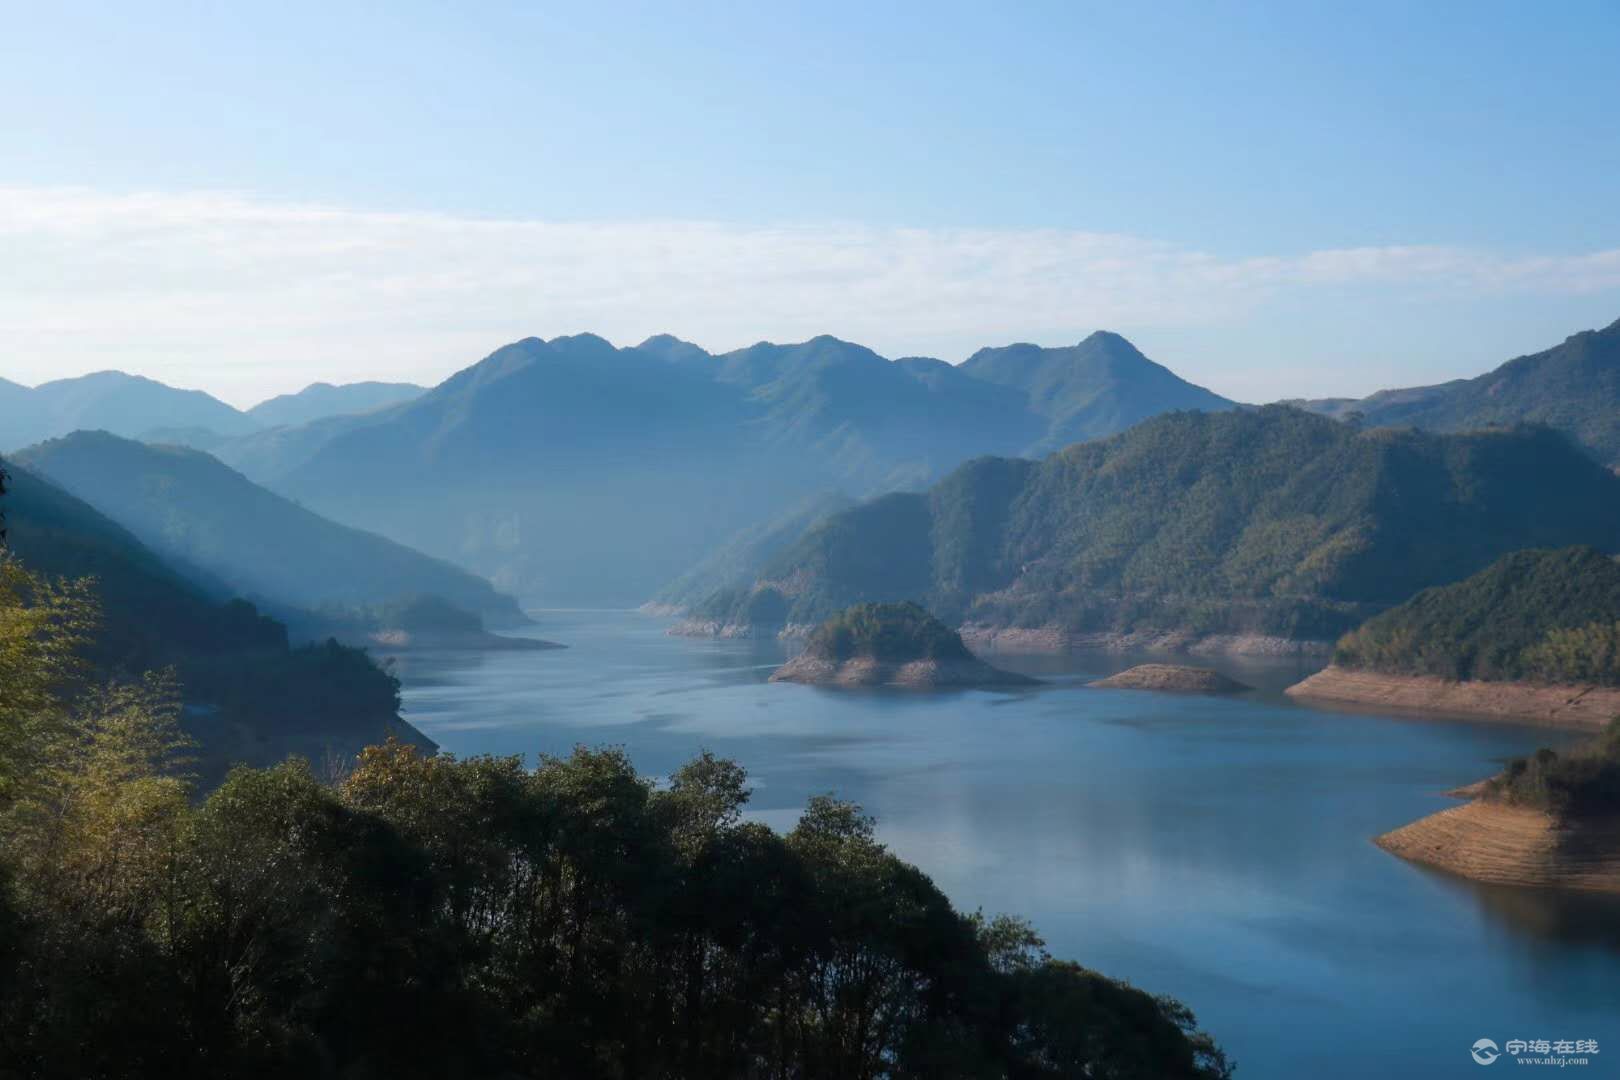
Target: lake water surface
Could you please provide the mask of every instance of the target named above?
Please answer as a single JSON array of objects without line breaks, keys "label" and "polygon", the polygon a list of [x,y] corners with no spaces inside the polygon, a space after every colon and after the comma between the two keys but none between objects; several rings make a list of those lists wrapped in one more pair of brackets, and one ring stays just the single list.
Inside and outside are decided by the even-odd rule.
[{"label": "lake water surface", "polygon": [[[1305,673],[1292,665],[1215,664],[1261,689],[1233,699],[1084,689],[1083,683],[1142,659],[1096,655],[996,660],[1048,680],[1035,692],[928,694],[826,690],[764,681],[784,655],[777,643],[696,641],[665,636],[666,621],[622,612],[541,612],[534,634],[569,644],[566,652],[416,653],[398,658],[408,718],[451,753],[566,754],[576,743],[625,745],[641,772],[664,776],[703,748],[742,762],[753,780],[752,814],[778,828],[790,828],[809,795],[833,790],[877,815],[881,839],[929,873],[958,907],[1029,917],[1053,953],[1185,1001],[1237,1061],[1240,1078],[1490,1076],[1468,1054],[1475,1039],[1599,1039],[1600,1052],[1573,1076],[1620,1073],[1620,904],[1482,887],[1414,867],[1376,849],[1369,838],[1450,804],[1440,792],[1492,773],[1503,759],[1562,738],[1534,728],[1321,711],[1291,704],[1279,690]],[[1490,1068],[1510,1074],[1522,1068],[1506,1057]]]}]

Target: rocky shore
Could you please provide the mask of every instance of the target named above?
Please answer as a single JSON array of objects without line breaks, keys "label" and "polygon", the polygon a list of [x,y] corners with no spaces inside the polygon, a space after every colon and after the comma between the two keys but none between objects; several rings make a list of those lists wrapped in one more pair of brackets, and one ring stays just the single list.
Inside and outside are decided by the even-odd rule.
[{"label": "rocky shore", "polygon": [[1462,806],[1449,808],[1375,838],[1376,845],[1402,858],[1484,883],[1620,893],[1620,819],[1609,818],[1593,821],[1562,821],[1541,811],[1476,799]]},{"label": "rocky shore", "polygon": [[[1199,635],[1188,632],[1075,632],[1058,627],[1022,628],[995,627],[970,623],[958,628],[965,643],[975,651],[1035,654],[1054,654],[1091,650],[1113,652],[1156,651],[1215,656],[1298,657],[1325,657],[1332,653],[1333,642],[1250,634]],[[665,632],[673,636],[727,639],[766,639],[799,640],[816,629],[813,623],[777,625],[726,622],[711,619],[683,618]],[[652,614],[661,613],[644,606],[642,610]]]},{"label": "rocky shore", "polygon": [[1097,632],[1077,632],[1054,626],[1034,628],[1010,628],[968,624],[959,629],[966,643],[978,650],[1026,653],[1060,653],[1085,650],[1116,652],[1159,651],[1198,655],[1301,657],[1327,656],[1332,653],[1333,642],[1255,634],[1222,634],[1202,635],[1187,631]]},{"label": "rocky shore", "polygon": [[1253,688],[1212,669],[1169,664],[1148,663],[1136,666],[1106,678],[1088,683],[1090,687],[1112,689],[1133,689],[1168,692],[1211,693],[1239,693]]},{"label": "rocky shore", "polygon": [[1394,710],[1461,715],[1590,731],[1599,730],[1620,712],[1620,688],[1584,686],[1542,685],[1506,682],[1455,682],[1434,677],[1393,675],[1330,666],[1287,689],[1287,694],[1302,700]]},{"label": "rocky shore", "polygon": [[1026,676],[1001,670],[976,659],[924,659],[901,662],[885,662],[867,656],[840,660],[801,654],[771,674],[770,681],[846,687],[894,686],[915,689],[962,689],[978,687],[1012,687],[1033,685],[1038,681]]}]

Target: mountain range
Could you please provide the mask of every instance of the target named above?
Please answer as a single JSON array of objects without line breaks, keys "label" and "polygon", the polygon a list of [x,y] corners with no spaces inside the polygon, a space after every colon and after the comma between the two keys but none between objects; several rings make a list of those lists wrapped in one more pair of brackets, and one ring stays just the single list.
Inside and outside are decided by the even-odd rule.
[{"label": "mountain range", "polygon": [[1098,334],[1071,348],[986,350],[959,367],[921,356],[891,361],[862,346],[826,336],[791,345],[763,343],[718,356],[666,335],[623,349],[590,334],[511,343],[412,401],[371,412],[245,436],[214,451],[244,473],[332,518],[372,529],[481,573],[506,590],[542,603],[639,603],[743,530],[757,528],[828,492],[854,497],[923,487],[974,454],[1036,454],[1054,441],[1110,433],[1144,415],[1173,408],[1231,408],[1232,403],[1180,380],[1115,335]]},{"label": "mountain range", "polygon": [[328,416],[365,411],[410,398],[422,390],[409,384],[359,383],[339,386],[317,383],[296,394],[273,398],[244,413],[202,391],[177,389],[151,379],[116,371],[103,371],[82,376],[45,382],[32,389],[0,378],[0,451],[9,451],[79,430],[104,430],[124,437],[180,443],[206,449],[271,426],[306,423]]},{"label": "mountain range", "polygon": [[1161,416],[1108,439],[1077,444],[1041,460],[986,457],[965,464],[924,493],[893,493],[825,517],[767,563],[692,610],[708,628],[807,625],[856,602],[914,600],[950,621],[993,631],[1040,631],[1060,640],[1086,635],[1184,643],[1231,634],[1324,642],[1423,588],[1460,579],[1513,549],[1580,544],[1620,550],[1620,479],[1561,434],[1541,426],[1452,436],[1397,429],[1365,430],[1286,406]]},{"label": "mountain range", "polygon": [[[63,433],[79,426],[204,448],[251,480],[336,521],[376,533],[481,574],[526,601],[547,604],[636,604],[650,597],[681,607],[713,591],[723,567],[815,498],[863,499],[893,491],[921,491],[973,456],[1039,457],[1076,442],[1106,437],[1168,411],[1216,412],[1241,407],[1154,364],[1118,334],[1099,332],[1072,346],[1049,348],[1026,344],[983,349],[958,366],[922,356],[890,361],[862,346],[826,336],[787,346],[765,342],[719,355],[664,334],[623,349],[591,334],[514,342],[425,392],[407,384],[316,385],[241,413],[205,396],[110,372],[28,388],[0,382],[0,446],[22,444],[15,432]],[[1604,464],[1620,464],[1620,322],[1472,379],[1351,399],[1298,402],[1305,408],[1367,427],[1404,426],[1455,432],[1536,420],[1569,433]],[[796,533],[777,529],[767,548]]]},{"label": "mountain range", "polygon": [[470,573],[369,532],[336,524],[259,486],[203,452],[182,447],[146,445],[102,432],[78,432],[28,448],[10,459],[95,507],[173,565],[196,568],[231,592],[272,608],[368,607],[415,595],[433,595],[483,618],[488,625],[513,626],[525,621],[515,602]]}]

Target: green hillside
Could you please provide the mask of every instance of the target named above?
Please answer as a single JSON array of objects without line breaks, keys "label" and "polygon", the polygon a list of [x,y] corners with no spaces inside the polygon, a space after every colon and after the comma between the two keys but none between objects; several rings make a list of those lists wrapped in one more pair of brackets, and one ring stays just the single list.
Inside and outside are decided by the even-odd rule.
[{"label": "green hillside", "polygon": [[4,505],[9,550],[26,569],[55,578],[93,577],[102,617],[89,658],[102,675],[117,679],[167,667],[176,668],[188,706],[187,725],[203,743],[204,776],[216,780],[233,760],[268,764],[294,749],[318,755],[323,748],[354,749],[394,732],[426,745],[426,740],[398,719],[398,683],[360,651],[331,643],[290,648],[286,628],[242,600],[219,601],[216,583],[201,586],[177,572],[123,528],[22,466],[7,462],[10,479]]},{"label": "green hillside", "polygon": [[1457,380],[1439,386],[1383,391],[1361,400],[1339,399],[1303,403],[1309,408],[1338,416],[1359,413],[1367,425],[1410,425],[1437,431],[1464,431],[1529,422],[1542,423],[1570,434],[1604,463],[1620,466],[1620,324],[1619,320],[1604,329],[1583,331],[1540,353],[1518,357],[1477,378]]},{"label": "green hillside", "polygon": [[1513,552],[1461,582],[1425,590],[1401,605],[1374,618],[1339,641],[1334,660],[1340,666],[1400,674],[1431,675],[1460,680],[1526,680],[1557,683],[1620,685],[1620,564],[1611,556],[1587,546]]},{"label": "green hillside", "polygon": [[759,594],[774,593],[785,622],[815,623],[853,602],[914,599],[947,619],[1004,627],[1053,627],[1090,632],[1257,633],[1327,640],[1423,588],[1464,577],[1511,550],[1578,543],[1620,548],[1620,480],[1555,433],[1541,428],[1448,436],[1389,430],[1364,432],[1296,409],[1270,407],[1255,411],[1168,414],[1107,440],[1073,446],[1038,463],[994,458],[970,462],[925,493],[890,495],[821,521],[767,568],[757,589],[714,596],[696,612],[710,619],[745,621],[746,610],[769,610]]},{"label": "green hillside", "polygon": [[829,618],[808,636],[804,650],[807,655],[838,661],[861,657],[882,661],[905,662],[916,660],[967,660],[972,658],[959,634],[913,602],[855,605]]},{"label": "green hillside", "polygon": [[366,531],[336,524],[257,485],[205,453],[180,447],[144,445],[102,432],[80,432],[50,440],[15,455],[16,461],[94,506],[170,562],[198,568],[240,596],[307,609],[379,605],[406,595],[437,595],[495,625],[515,625],[525,621],[515,602],[472,574]]}]

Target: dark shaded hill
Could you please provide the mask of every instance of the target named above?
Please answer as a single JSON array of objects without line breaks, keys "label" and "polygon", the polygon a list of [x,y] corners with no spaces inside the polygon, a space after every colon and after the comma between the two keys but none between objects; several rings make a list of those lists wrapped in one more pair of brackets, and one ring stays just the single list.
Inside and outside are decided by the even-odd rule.
[{"label": "dark shaded hill", "polygon": [[1570,434],[1606,464],[1620,465],[1620,320],[1603,329],[1582,332],[1549,349],[1509,361],[1493,371],[1472,379],[1458,380],[1437,386],[1383,391],[1361,400],[1335,399],[1300,403],[1305,407],[1339,417],[1358,412],[1368,425],[1409,425],[1437,431],[1471,430],[1529,422],[1542,423]]},{"label": "dark shaded hill", "polygon": [[7,460],[10,481],[4,503],[9,549],[28,569],[55,577],[94,577],[104,620],[90,659],[108,677],[124,677],[171,666],[178,672],[188,706],[186,725],[201,741],[204,780],[217,781],[231,762],[272,763],[295,751],[318,759],[327,747],[345,754],[393,733],[427,746],[427,739],[398,719],[398,684],[360,651],[331,643],[290,648],[286,628],[245,601],[220,599],[217,582],[196,583],[177,572],[123,528],[25,467]]},{"label": "dark shaded hill", "polygon": [[915,599],[948,620],[995,628],[1052,628],[1067,634],[1181,635],[1257,634],[1290,639],[1328,640],[1423,588],[1459,579],[1517,548],[1580,543],[1620,548],[1620,480],[1558,434],[1539,427],[1462,436],[1387,430],[1358,433],[1346,425],[1294,409],[1271,407],[1255,411],[1175,414],[1150,420],[1115,438],[1071,447],[1040,462],[989,458],[968,463],[926,493],[889,495],[824,519],[777,559],[752,586],[717,595],[693,614],[720,622],[774,609],[785,623],[813,623],[854,602]]},{"label": "dark shaded hill", "polygon": [[1045,421],[1045,431],[1025,449],[1028,454],[1043,454],[1073,443],[1114,434],[1150,417],[1169,411],[1188,410],[1219,411],[1235,407],[1235,403],[1182,379],[1146,357],[1121,335],[1099,331],[1071,347],[1045,348],[1029,344],[982,349],[967,360],[959,370],[968,376],[1018,390],[1026,396],[1028,407]]},{"label": "dark shaded hill", "polygon": [[[973,377],[962,368],[918,358],[893,363],[860,346],[823,336],[794,346],[763,343],[717,357],[667,335],[622,350],[591,334],[545,341],[532,337],[505,347],[414,400],[373,413],[262,433],[219,447],[220,458],[330,517],[367,528],[476,570],[511,592],[552,603],[638,603],[739,533],[780,517],[812,495],[836,490],[858,497],[926,485],[968,457],[983,453],[1015,454],[1047,438],[1055,420],[1030,408],[1028,389]],[[1140,389],[1129,408],[1091,410],[1088,423],[1101,430],[1152,408],[1149,391]]]},{"label": "dark shaded hill", "polygon": [[238,595],[299,608],[376,605],[408,595],[436,595],[498,626],[526,622],[515,602],[472,574],[371,533],[334,523],[255,484],[204,452],[171,446],[151,446],[100,432],[80,432],[24,450],[13,459],[96,507],[166,559],[203,570]]},{"label": "dark shaded hill", "polygon": [[155,429],[197,429],[220,436],[240,436],[258,428],[259,422],[201,391],[179,390],[147,378],[106,370],[85,376],[48,382],[30,390],[11,383],[0,395],[0,450],[13,450],[49,438],[81,429],[109,431],[129,438],[139,437]]},{"label": "dark shaded hill", "polygon": [[426,391],[415,384],[367,381],[338,385],[317,381],[296,393],[276,396],[247,409],[247,415],[267,427],[305,424],[326,417],[364,413],[414,399]]},{"label": "dark shaded hill", "polygon": [[1402,604],[1371,619],[1339,642],[1333,661],[1341,667],[1407,675],[1431,675],[1453,680],[1526,680],[1546,683],[1620,685],[1620,564],[1610,555],[1587,546],[1513,552],[1461,582],[1424,590]]}]

